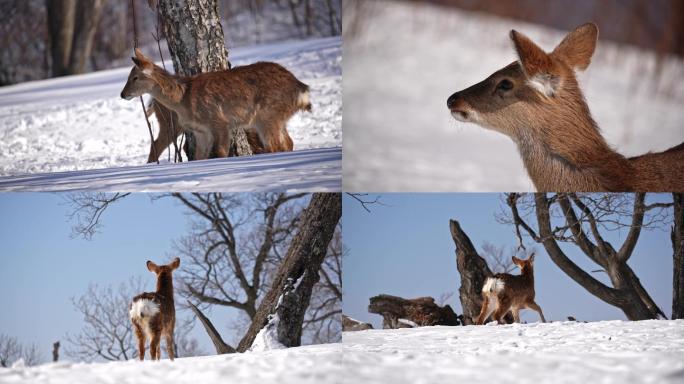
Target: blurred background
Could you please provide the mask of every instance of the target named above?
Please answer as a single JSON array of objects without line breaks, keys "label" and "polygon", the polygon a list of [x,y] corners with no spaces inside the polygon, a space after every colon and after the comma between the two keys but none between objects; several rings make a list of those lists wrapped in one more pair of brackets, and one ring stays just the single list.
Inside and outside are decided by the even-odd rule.
[{"label": "blurred background", "polygon": [[446,99],[454,92],[475,84],[516,59],[508,35],[511,28],[526,34],[547,51],[552,50],[571,29],[592,20],[599,25],[599,45],[589,68],[578,77],[593,116],[609,143],[622,154],[629,156],[667,149],[684,141],[684,87],[681,81],[684,71],[684,1],[606,0],[552,1],[536,0],[504,1],[487,0],[367,1],[350,0],[343,3],[344,70],[344,188],[349,191],[527,191],[533,189],[513,142],[507,137],[474,125],[453,121],[446,107]]},{"label": "blurred background", "polygon": [[[0,86],[32,80],[97,71],[129,64],[134,37],[132,1],[125,0],[1,0],[0,5]],[[218,0],[227,48],[286,40],[339,35],[341,31],[341,17],[340,2],[331,0]],[[156,31],[157,17],[155,0],[134,0],[139,45],[155,47],[145,51],[157,52],[156,41],[150,31]],[[53,64],[54,40],[62,34],[73,36],[72,47],[57,47],[70,51],[65,56],[70,58],[67,68],[60,72]],[[56,19],[70,16],[72,23],[55,23]],[[162,35],[162,51],[165,57],[169,57]]]}]

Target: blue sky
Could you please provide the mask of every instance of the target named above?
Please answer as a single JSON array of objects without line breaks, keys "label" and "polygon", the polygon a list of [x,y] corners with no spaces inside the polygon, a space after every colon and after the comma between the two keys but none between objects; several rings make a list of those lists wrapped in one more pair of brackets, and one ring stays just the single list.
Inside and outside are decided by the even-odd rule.
[{"label": "blue sky", "polygon": [[[407,298],[430,296],[437,298],[444,292],[455,292],[448,302],[459,314],[461,309],[458,297],[459,277],[456,266],[455,246],[449,232],[449,219],[457,219],[479,251],[485,241],[508,248],[517,244],[513,228],[496,222],[494,214],[502,210],[501,194],[443,194],[439,193],[411,194],[380,194],[383,205],[373,205],[371,213],[364,211],[360,205],[347,195],[343,201],[343,240],[349,251],[343,264],[344,313],[359,320],[370,322],[376,327],[381,327],[382,317],[367,312],[368,298],[378,294],[391,294]],[[586,321],[626,319],[621,311],[595,298],[556,267],[540,245],[535,245],[537,252],[535,263],[535,277],[537,300],[548,320],[565,320],[568,315]],[[671,313],[672,287],[672,250],[668,230],[643,231],[629,263],[647,290],[669,318]],[[599,269],[575,247],[569,245],[562,247],[573,261],[587,270]],[[625,232],[614,231],[606,237],[617,247],[625,237]],[[522,312],[522,321],[537,321],[538,317],[533,311],[526,310]],[[594,273],[595,277],[607,283],[606,274]],[[672,199],[668,194],[651,198]]]},{"label": "blue sky", "polygon": [[[145,291],[153,291],[155,287],[155,276],[146,270],[145,261],[152,260],[159,263],[169,261],[174,256],[172,243],[189,229],[189,218],[175,199],[165,198],[152,201],[148,195],[143,193],[128,196],[106,211],[102,220],[104,224],[102,231],[89,241],[79,238],[71,238],[71,224],[66,216],[72,209],[65,203],[64,194],[32,193],[1,193],[0,198],[0,297],[0,332],[17,338],[24,344],[35,343],[40,347],[43,359],[51,359],[52,342],[62,340],[62,348],[66,344],[64,334],[77,334],[83,325],[81,315],[74,310],[70,298],[83,295],[92,282],[103,288],[109,285],[116,287],[132,277],[141,276],[145,285]],[[228,323],[235,315],[235,311],[216,309],[205,313],[209,316],[226,341],[232,342],[236,336],[230,334]],[[192,334],[205,352],[214,352],[213,347],[201,326],[197,323]],[[181,312],[178,317],[187,317],[189,313]]]}]

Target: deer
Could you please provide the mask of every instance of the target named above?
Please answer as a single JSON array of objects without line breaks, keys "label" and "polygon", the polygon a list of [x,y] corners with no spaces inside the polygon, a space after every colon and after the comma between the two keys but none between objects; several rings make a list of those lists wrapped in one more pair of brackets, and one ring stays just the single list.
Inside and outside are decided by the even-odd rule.
[{"label": "deer", "polygon": [[628,158],[612,149],[602,135],[597,124],[593,119],[576,77],[576,71],[587,70],[597,44],[598,28],[594,23],[586,23],[571,32],[548,54],[525,35],[513,29],[509,35],[519,59],[495,72],[484,80],[463,90],[454,93],[447,98],[447,106],[453,118],[461,122],[472,123],[508,136],[515,142],[527,172],[537,190],[551,192],[613,191],[618,192],[637,191],[641,192],[684,191],[684,142],[660,153],[647,153],[639,156]]},{"label": "deer", "polygon": [[169,359],[173,361],[175,356],[174,348],[175,309],[172,272],[180,266],[180,260],[177,256],[169,265],[158,265],[151,261],[147,261],[146,265],[148,270],[157,276],[156,292],[144,292],[134,297],[129,307],[129,315],[133,325],[137,341],[140,362],[144,360],[146,339],[150,340],[149,348],[151,360],[160,360],[161,354],[160,345],[161,337],[164,337]]},{"label": "deer", "polygon": [[[259,62],[226,70],[202,73],[192,76],[182,76],[169,73],[144,55],[140,49],[136,47],[132,68],[121,94],[122,99],[130,100],[144,94],[150,94],[156,103],[173,112],[171,118],[176,123],[173,127],[180,127],[192,133],[196,141],[194,156],[196,160],[229,156],[233,131],[242,127],[254,140],[257,136],[263,153],[293,151],[293,142],[287,131],[286,123],[297,111],[311,111],[309,86],[301,82],[290,72],[279,64],[270,62]],[[158,156],[181,132],[171,133],[170,122],[160,125],[160,133],[153,147]],[[160,121],[159,108],[152,108]]]},{"label": "deer", "polygon": [[520,309],[528,308],[537,312],[540,316],[542,322],[546,322],[541,308],[535,301],[534,277],[533,266],[535,254],[533,252],[528,259],[523,260],[513,256],[511,261],[519,267],[521,271],[521,275],[513,275],[506,273],[499,273],[486,279],[482,289],[483,302],[481,311],[476,321],[476,325],[482,325],[490,317],[499,324],[505,324],[504,317],[511,310],[514,322],[520,323],[519,313]]}]

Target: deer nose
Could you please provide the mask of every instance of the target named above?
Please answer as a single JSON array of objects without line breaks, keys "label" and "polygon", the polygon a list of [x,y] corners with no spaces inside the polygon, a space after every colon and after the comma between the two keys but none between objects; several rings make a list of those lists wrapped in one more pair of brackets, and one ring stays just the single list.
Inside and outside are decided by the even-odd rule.
[{"label": "deer nose", "polygon": [[447,99],[447,107],[451,110],[460,96],[460,94],[461,93],[457,92],[453,94]]},{"label": "deer nose", "polygon": [[120,95],[121,98],[124,99],[125,99],[125,97],[123,91],[122,91]]}]

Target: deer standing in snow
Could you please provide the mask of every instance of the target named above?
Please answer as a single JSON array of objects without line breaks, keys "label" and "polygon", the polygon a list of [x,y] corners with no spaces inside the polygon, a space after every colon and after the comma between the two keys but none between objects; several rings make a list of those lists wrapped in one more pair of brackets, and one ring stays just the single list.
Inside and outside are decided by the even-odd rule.
[{"label": "deer standing in snow", "polygon": [[492,319],[500,324],[505,324],[504,317],[510,310],[513,316],[514,322],[520,322],[519,313],[520,309],[528,308],[536,311],[540,315],[542,322],[546,322],[541,308],[534,300],[535,295],[533,269],[534,253],[525,261],[513,256],[512,261],[521,268],[521,275],[513,275],[505,273],[500,273],[486,279],[485,283],[482,289],[483,301],[482,308],[476,322],[477,325],[482,325],[491,314]]},{"label": "deer standing in snow", "polygon": [[144,360],[146,339],[150,339],[150,354],[152,360],[159,360],[161,356],[160,349],[160,340],[164,335],[168,355],[171,360],[175,358],[174,348],[175,308],[174,301],[172,272],[180,266],[180,258],[175,258],[170,264],[159,266],[151,261],[147,261],[147,268],[157,276],[156,292],[146,292],[134,297],[130,305],[129,314],[134,327],[135,333],[138,342],[139,360]]},{"label": "deer standing in snow", "polygon": [[[195,156],[197,160],[218,157],[228,157],[233,131],[242,127],[252,139],[258,138],[262,152],[293,151],[293,142],[286,129],[286,122],[299,110],[311,110],[308,86],[300,81],[290,72],[278,64],[269,62],[262,62],[221,71],[203,73],[193,76],[173,75],[156,65],[136,48],[133,59],[134,64],[120,97],[129,100],[147,93],[153,96],[154,100],[173,112],[174,126],[181,127],[192,132],[196,140]],[[176,138],[166,124],[161,123],[159,135],[153,146],[158,155]]]},{"label": "deer standing in snow", "polygon": [[684,191],[684,143],[659,153],[649,153],[636,157],[626,158],[609,147],[591,116],[575,75],[575,71],[585,70],[589,64],[597,43],[598,29],[594,23],[587,23],[570,32],[551,53],[547,53],[524,35],[514,30],[509,33],[519,59],[493,74],[481,82],[451,95],[446,102],[453,117],[458,121],[471,122],[507,135],[516,143],[528,173],[538,191]]}]

